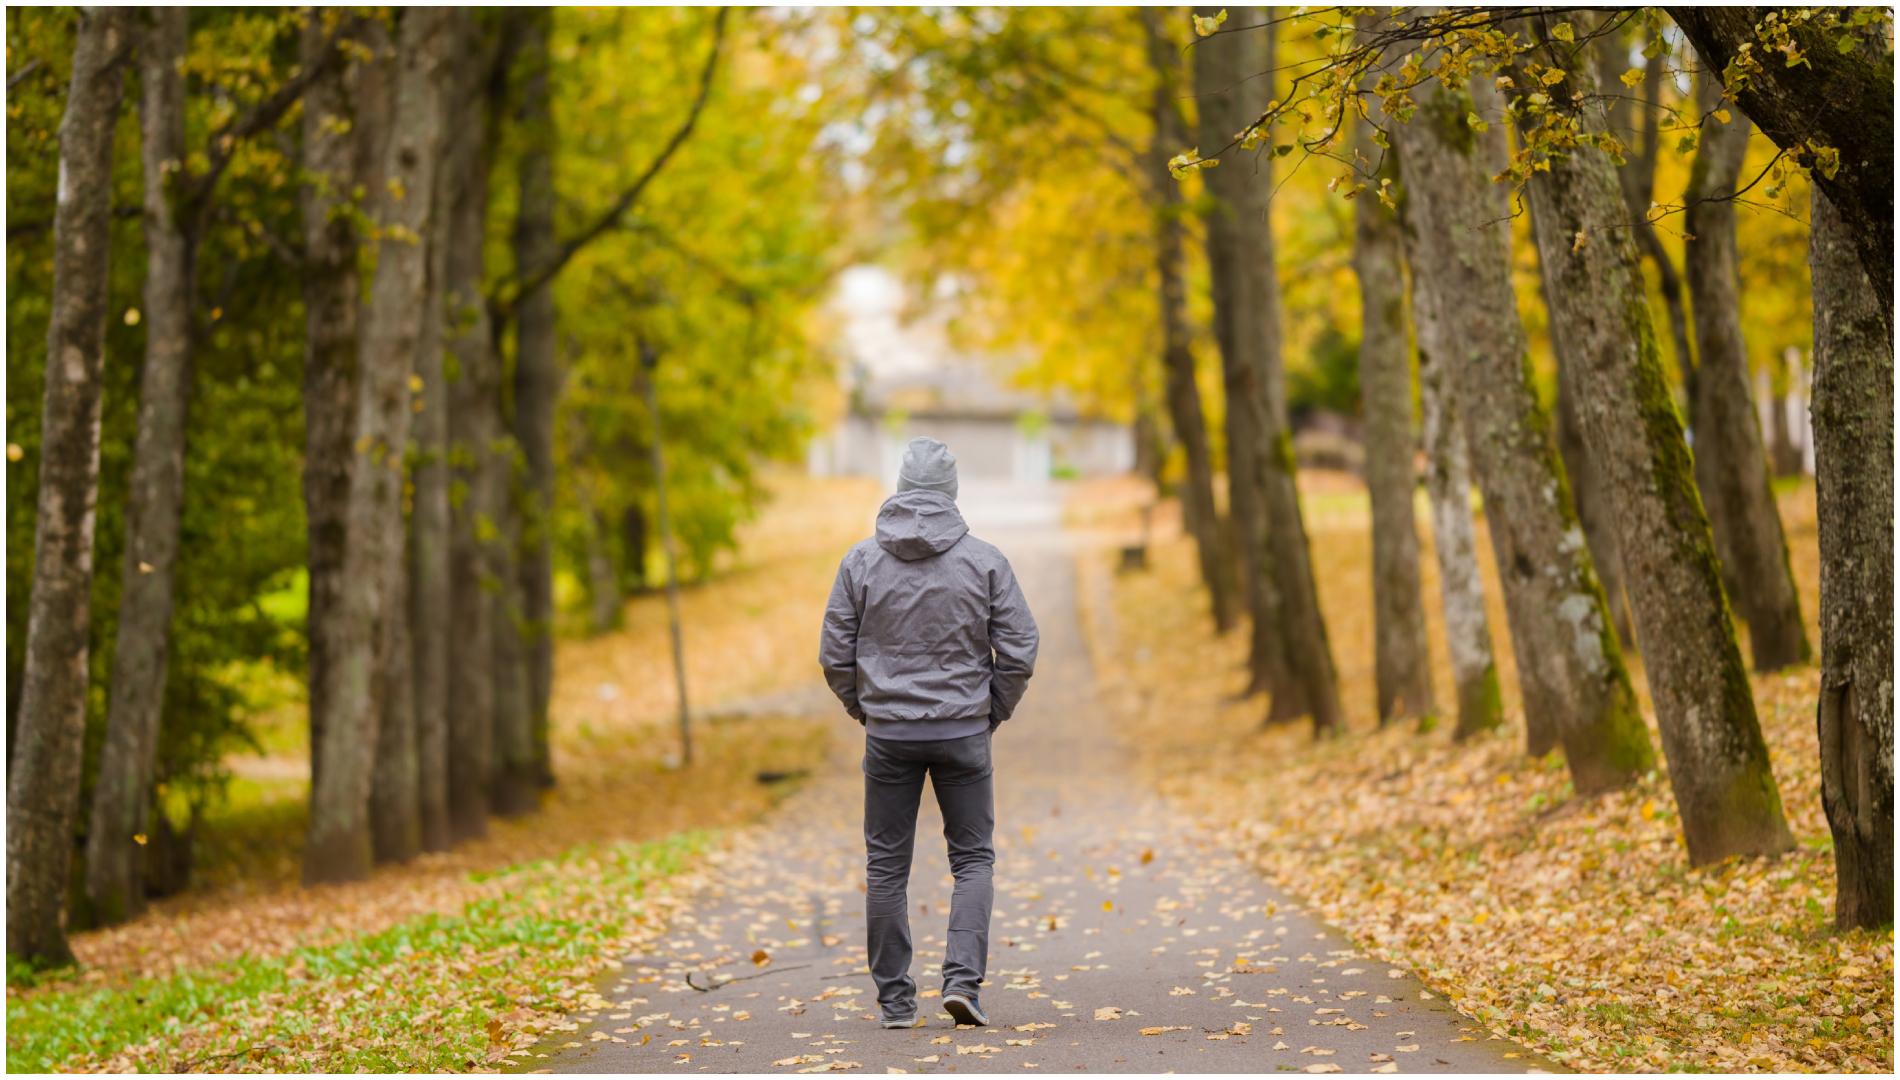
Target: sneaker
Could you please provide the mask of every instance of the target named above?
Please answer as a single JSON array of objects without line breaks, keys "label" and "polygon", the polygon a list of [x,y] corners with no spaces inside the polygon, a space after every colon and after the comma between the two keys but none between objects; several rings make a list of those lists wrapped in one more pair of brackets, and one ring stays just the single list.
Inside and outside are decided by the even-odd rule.
[{"label": "sneaker", "polygon": [[943,1009],[960,1025],[979,1026],[988,1026],[989,1020],[981,1010],[973,997],[953,992],[944,994],[942,998]]},{"label": "sneaker", "polygon": [[884,1016],[880,1021],[880,1026],[885,1029],[900,1029],[917,1027],[918,1017],[914,1011],[909,1015],[900,1017]]}]

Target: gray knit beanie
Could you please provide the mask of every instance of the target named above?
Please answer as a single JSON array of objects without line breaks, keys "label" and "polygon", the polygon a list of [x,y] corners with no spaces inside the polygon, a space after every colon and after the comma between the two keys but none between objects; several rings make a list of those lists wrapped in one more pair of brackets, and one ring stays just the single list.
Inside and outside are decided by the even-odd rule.
[{"label": "gray knit beanie", "polygon": [[909,442],[900,468],[897,489],[899,493],[912,490],[929,490],[941,493],[954,500],[958,492],[956,457],[941,441],[927,437],[916,437]]}]

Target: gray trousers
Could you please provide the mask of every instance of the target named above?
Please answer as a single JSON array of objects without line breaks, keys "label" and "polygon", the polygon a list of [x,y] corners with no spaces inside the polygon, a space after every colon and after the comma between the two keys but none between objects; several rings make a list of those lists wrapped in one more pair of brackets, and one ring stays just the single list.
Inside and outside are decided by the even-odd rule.
[{"label": "gray trousers", "polygon": [[994,828],[991,737],[987,732],[961,738],[935,741],[900,741],[867,736],[862,768],[865,776],[864,834],[867,852],[866,895],[868,962],[885,1016],[902,1018],[915,1010],[916,984],[908,974],[913,952],[906,899],[923,781],[928,774],[940,808],[954,881],[943,974],[943,992],[960,992],[975,1000],[986,970],[988,937],[993,898]]}]

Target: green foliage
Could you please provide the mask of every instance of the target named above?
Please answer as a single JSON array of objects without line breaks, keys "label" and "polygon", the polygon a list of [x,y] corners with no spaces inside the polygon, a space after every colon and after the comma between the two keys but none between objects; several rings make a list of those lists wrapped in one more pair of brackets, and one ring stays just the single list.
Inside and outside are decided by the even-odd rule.
[{"label": "green foliage", "polygon": [[[198,336],[177,595],[157,773],[160,784],[196,804],[216,793],[225,751],[244,743],[243,696],[220,672],[234,661],[269,659],[296,665],[302,649],[301,627],[266,614],[255,600],[301,565],[304,548],[300,481],[302,330],[296,274],[275,248],[273,238],[298,234],[293,170],[281,144],[267,138],[243,145],[218,188],[222,211],[207,231],[198,259]],[[7,439],[21,451],[7,466],[8,687],[15,701],[24,655],[36,512],[40,406],[51,273],[51,204],[57,164],[54,146],[70,61],[73,14],[65,9],[9,9],[7,29],[11,63],[42,62],[9,96],[7,201],[9,222],[7,339]],[[140,308],[145,259],[137,216],[120,214],[115,222],[91,625],[88,781],[103,727],[123,559],[126,487],[131,461],[144,333]],[[227,94],[190,94],[186,146],[204,147],[211,131],[288,76],[294,51],[293,21],[280,11],[196,15],[187,68],[194,89],[215,81]],[[137,131],[137,79],[129,78],[115,150],[114,206],[138,207],[141,181]]]},{"label": "green foliage", "polygon": [[1288,411],[1296,418],[1314,411],[1327,411],[1349,416],[1358,415],[1361,396],[1358,367],[1359,342],[1333,325],[1326,325],[1314,338],[1303,364],[1292,365],[1288,372]]}]

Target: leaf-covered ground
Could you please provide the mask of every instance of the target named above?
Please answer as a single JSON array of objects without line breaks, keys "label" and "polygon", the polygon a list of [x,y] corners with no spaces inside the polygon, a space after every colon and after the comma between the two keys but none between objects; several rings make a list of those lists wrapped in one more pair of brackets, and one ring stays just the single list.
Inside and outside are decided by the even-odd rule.
[{"label": "leaf-covered ground", "polygon": [[690,874],[715,829],[757,818],[825,754],[824,725],[771,695],[809,681],[816,634],[810,625],[843,547],[864,531],[878,497],[871,485],[781,476],[773,506],[744,532],[740,550],[717,578],[684,591],[689,690],[696,707],[696,766],[678,769],[673,686],[663,601],[657,594],[633,599],[618,633],[559,644],[553,720],[558,783],[539,812],[516,820],[492,820],[486,838],[377,872],[368,882],[305,891],[296,884],[307,774],[292,735],[262,740],[274,756],[232,761],[246,802],[208,823],[209,886],[155,905],[149,915],[123,927],[74,936],[80,967],[31,981],[8,978],[8,1069],[420,1069],[477,1067],[536,1037],[587,992],[596,966],[655,931],[681,873]]},{"label": "leaf-covered ground", "polygon": [[[1260,730],[1261,704],[1233,701],[1246,644],[1239,633],[1217,640],[1198,601],[1190,550],[1169,522],[1158,525],[1150,572],[1113,576],[1109,628],[1095,642],[1100,670],[1120,674],[1110,691],[1148,748],[1148,771],[1166,793],[1231,835],[1272,878],[1384,959],[1413,969],[1466,1013],[1574,1068],[1589,1070],[1892,1071],[1894,970],[1891,931],[1838,933],[1832,927],[1834,858],[1819,801],[1814,719],[1816,668],[1754,679],[1757,704],[1798,850],[1777,860],[1734,860],[1697,870],[1688,867],[1665,774],[1597,800],[1574,797],[1558,756],[1536,762],[1522,752],[1522,715],[1491,736],[1454,746],[1444,724],[1424,736],[1409,725],[1378,731],[1374,717],[1369,548],[1364,493],[1354,480],[1303,476],[1309,531],[1351,731],[1342,739],[1316,745],[1303,727]],[[1781,496],[1804,608],[1812,624],[1818,594],[1812,487]],[[1133,534],[1138,491],[1104,483],[1076,501],[1077,520]],[[1451,685],[1425,518],[1420,517],[1436,690],[1443,701]],[[1494,569],[1486,565],[1494,634],[1509,703],[1517,698]],[[1083,572],[1108,580],[1114,569],[1104,551]]]}]

